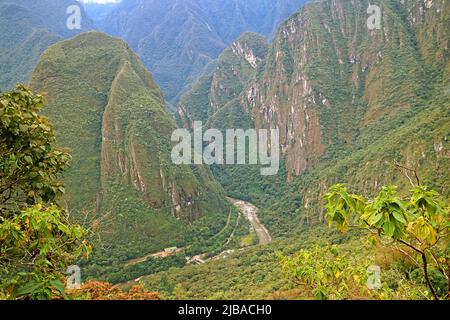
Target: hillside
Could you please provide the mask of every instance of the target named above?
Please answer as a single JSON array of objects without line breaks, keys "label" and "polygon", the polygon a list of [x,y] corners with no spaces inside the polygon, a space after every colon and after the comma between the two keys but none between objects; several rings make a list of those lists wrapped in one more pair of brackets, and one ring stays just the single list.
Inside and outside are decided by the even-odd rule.
[{"label": "hillside", "polygon": [[[63,39],[91,29],[92,27],[92,22],[85,14],[81,5],[75,0],[41,1],[27,0],[0,0],[0,91],[4,91],[12,88],[18,83],[27,83],[32,72],[37,63],[39,58],[43,51],[51,45]],[[69,30],[66,25],[67,16],[66,11],[69,6],[74,4],[80,6],[82,22],[80,30]]]},{"label": "hillside", "polygon": [[39,92],[46,92],[47,105],[45,112],[56,127],[59,143],[70,148],[73,157],[71,167],[64,177],[67,193],[65,199],[65,204],[77,221],[93,226],[97,235],[94,261],[106,265],[138,257],[173,246],[182,247],[208,238],[222,229],[226,222],[230,209],[222,189],[214,180],[207,167],[174,166],[170,159],[172,131],[176,128],[175,122],[165,110],[161,92],[151,76],[125,42],[100,33],[90,32],[57,44],[46,50],[32,76],[32,88]]},{"label": "hillside", "polygon": [[[446,0],[256,0],[125,0],[112,4],[103,0],[0,0],[0,299],[23,300],[185,299],[449,300],[450,292],[450,2]],[[247,146],[244,161],[258,159],[259,164],[234,164],[230,143]],[[191,313],[213,315],[215,308],[184,305],[169,311],[184,316]],[[66,24],[70,5],[80,6],[81,30],[71,30]],[[191,134],[191,146],[175,149],[178,127]],[[258,139],[256,146],[252,135],[278,128],[281,141]],[[196,159],[194,164],[176,164],[176,153]],[[261,171],[269,152],[276,172]],[[224,164],[198,165],[199,148],[208,146],[202,153],[204,162]],[[199,120],[205,136],[198,136]],[[234,140],[229,133],[233,129],[239,131]],[[240,149],[233,152],[242,161]]]},{"label": "hillside", "polygon": [[[358,233],[337,235],[324,226],[324,194],[333,183],[347,183],[352,191],[368,196],[374,195],[384,185],[397,184],[402,195],[412,188],[409,179],[415,179],[412,172],[401,173],[395,166],[395,162],[417,170],[421,181],[449,198],[450,164],[450,92],[449,88],[450,60],[449,40],[450,8],[448,1],[430,1],[426,2],[385,0],[380,2],[382,14],[382,30],[368,30],[366,11],[370,1],[329,0],[308,4],[280,26],[264,60],[259,65],[244,85],[238,81],[228,84],[220,67],[201,76],[193,87],[181,97],[177,119],[188,128],[193,121],[201,120],[220,129],[246,126],[237,121],[227,122],[231,108],[218,117],[215,111],[216,101],[221,106],[233,103],[239,110],[233,119],[250,119],[247,123],[258,128],[280,128],[285,165],[277,177],[260,177],[255,166],[213,167],[214,174],[231,196],[251,201],[259,206],[262,221],[275,236],[271,245],[236,252],[225,260],[163,272],[142,278],[147,287],[157,289],[170,299],[313,299],[307,285],[289,282],[281,275],[280,254],[291,256],[298,251],[318,244],[332,243],[349,256],[345,258],[380,265],[383,271],[383,286],[391,288],[390,295],[382,299],[410,299],[426,288],[417,289],[418,282],[408,280],[405,274],[416,267],[389,252],[379,243],[375,247],[363,245]],[[345,293],[351,299],[368,299],[349,289]],[[235,63],[229,74],[240,75],[246,68],[237,69]],[[325,272],[331,267],[329,259],[320,271]],[[243,89],[238,93],[232,89],[234,84]],[[320,273],[319,269],[311,269],[304,272]]]},{"label": "hillside", "polygon": [[302,0],[255,0],[247,1],[183,0],[125,0],[112,11],[104,20],[99,22],[100,29],[109,34],[123,38],[139,53],[145,65],[154,75],[169,102],[175,105],[184,90],[189,87],[211,62],[215,60],[223,50],[244,32],[256,32],[271,37],[280,22],[296,11],[306,1]]},{"label": "hillside", "polygon": [[[450,95],[447,83],[450,69],[449,30],[450,9],[447,1],[435,1],[430,5],[407,1],[401,4],[393,0],[382,1],[382,30],[368,30],[366,10],[370,2],[326,1],[307,5],[281,25],[265,59],[239,94],[239,98],[229,97],[212,84],[210,75],[202,76],[192,90],[186,93],[181,100],[179,112],[192,115],[198,119],[214,122],[210,111],[218,98],[210,99],[211,92],[216,92],[223,103],[239,106],[238,119],[249,118],[256,128],[280,128],[281,140],[285,166],[278,177],[260,179],[253,167],[215,168],[214,173],[227,191],[235,197],[252,201],[262,207],[265,221],[281,234],[292,234],[294,226],[321,220],[323,213],[323,195],[329,186],[337,182],[348,183],[353,190],[371,194],[383,185],[398,184],[403,192],[410,188],[409,181],[392,165],[395,161],[412,168],[416,168],[423,181],[448,196],[449,170]],[[219,126],[233,112],[227,112],[214,123]]]},{"label": "hillside", "polygon": [[192,121],[201,121],[209,127],[224,129],[225,128],[244,128],[253,127],[252,120],[248,117],[240,104],[239,97],[244,88],[257,72],[257,68],[266,57],[269,45],[267,41],[263,36],[252,33],[245,33],[228,48],[222,53],[214,64],[214,71],[202,75],[194,84],[192,89],[181,96],[180,102],[176,117],[182,127],[192,128]]}]

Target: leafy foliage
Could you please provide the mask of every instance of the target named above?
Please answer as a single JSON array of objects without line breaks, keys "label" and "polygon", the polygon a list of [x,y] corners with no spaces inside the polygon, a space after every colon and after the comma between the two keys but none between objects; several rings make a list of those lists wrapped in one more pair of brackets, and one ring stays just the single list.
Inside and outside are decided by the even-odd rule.
[{"label": "leafy foliage", "polygon": [[83,239],[86,235],[86,231],[80,225],[72,225],[56,206],[46,208],[38,204],[10,218],[0,217],[0,290],[9,299],[47,299],[65,296],[63,279],[65,270],[68,266],[76,262],[82,254],[88,256],[91,251],[90,245]]},{"label": "leafy foliage", "polygon": [[285,277],[290,279],[300,285],[307,286],[316,299],[322,300],[331,299],[345,299],[369,296],[367,287],[365,285],[367,278],[366,270],[368,266],[362,264],[357,259],[341,254],[336,246],[316,246],[311,249],[305,249],[300,251],[291,257],[281,256],[280,259],[281,268]]},{"label": "leafy foliage", "polygon": [[414,251],[422,261],[422,267],[425,278],[433,296],[437,299],[437,295],[429,277],[428,267],[431,263],[449,281],[450,272],[449,255],[450,207],[443,201],[438,193],[424,186],[417,186],[412,190],[409,199],[405,200],[398,196],[395,187],[384,187],[376,197],[370,200],[366,200],[362,196],[350,194],[344,185],[334,185],[325,197],[327,213],[326,217],[331,224],[335,224],[339,230],[346,231],[351,227],[360,227],[373,231],[374,235],[393,240]]},{"label": "leafy foliage", "polygon": [[48,119],[38,114],[43,106],[43,97],[35,94],[22,86],[18,86],[16,90],[0,96],[0,212],[3,217],[8,217],[30,205],[42,202],[52,202],[65,191],[57,176],[68,167],[70,157],[66,150],[55,146],[56,140],[54,131]]},{"label": "leafy foliage", "polygon": [[34,93],[22,86],[18,86],[16,90],[0,95],[0,248],[0,297],[7,299],[44,299],[65,297],[63,278],[67,266],[76,262],[82,254],[88,256],[92,248],[84,238],[87,234],[85,229],[70,222],[67,215],[51,203],[57,201],[64,191],[63,185],[58,179],[61,173],[67,168],[70,157],[65,150],[57,148],[55,134],[49,120],[39,114],[43,105],[43,97]]}]

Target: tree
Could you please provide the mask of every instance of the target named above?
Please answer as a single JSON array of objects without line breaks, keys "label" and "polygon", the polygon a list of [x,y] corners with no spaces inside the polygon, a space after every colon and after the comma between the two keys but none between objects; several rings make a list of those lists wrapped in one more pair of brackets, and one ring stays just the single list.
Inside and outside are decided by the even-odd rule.
[{"label": "tree", "polygon": [[87,233],[80,225],[72,225],[56,206],[46,208],[39,204],[9,218],[0,217],[0,292],[9,299],[40,299],[61,298],[65,296],[64,283],[64,273],[67,267],[75,262],[83,254],[87,257],[90,253],[92,248],[83,238]]},{"label": "tree", "polygon": [[[326,217],[330,224],[335,224],[340,231],[345,232],[350,228],[363,228],[370,231],[372,236],[390,239],[392,246],[399,244],[412,250],[413,255],[409,254],[407,250],[400,250],[421,267],[426,282],[435,300],[439,298],[430,278],[429,269],[432,264],[447,280],[450,288],[450,263],[449,252],[450,208],[441,198],[439,194],[425,186],[419,185],[412,188],[410,197],[403,199],[398,195],[395,186],[383,187],[379,194],[373,199],[366,199],[360,195],[350,194],[343,184],[332,186],[329,193],[325,195],[327,213]],[[418,255],[419,259],[413,256]]]},{"label": "tree", "polygon": [[88,256],[92,248],[83,238],[87,232],[81,226],[70,223],[66,214],[53,204],[64,191],[62,183],[58,180],[58,176],[68,165],[71,156],[63,149],[57,148],[55,134],[49,120],[38,114],[43,106],[43,97],[34,93],[22,86],[17,86],[16,90],[0,95],[0,297],[4,299],[44,299],[64,297],[64,276],[67,266],[75,262],[83,254]]},{"label": "tree", "polygon": [[25,209],[29,206],[42,202],[47,203],[52,202],[64,192],[64,188],[57,175],[61,173],[68,167],[70,157],[67,150],[55,147],[56,141],[54,130],[48,120],[37,113],[44,107],[43,96],[35,94],[20,84],[14,91],[0,95],[0,216],[8,217]]}]

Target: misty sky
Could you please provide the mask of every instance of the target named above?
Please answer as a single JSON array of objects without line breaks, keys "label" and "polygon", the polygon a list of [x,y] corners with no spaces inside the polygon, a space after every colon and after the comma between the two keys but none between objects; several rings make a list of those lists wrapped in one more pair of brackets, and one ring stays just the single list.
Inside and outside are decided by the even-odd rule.
[{"label": "misty sky", "polygon": [[103,3],[101,4],[108,3],[113,3],[121,1],[119,0],[79,0],[80,2],[87,3]]}]

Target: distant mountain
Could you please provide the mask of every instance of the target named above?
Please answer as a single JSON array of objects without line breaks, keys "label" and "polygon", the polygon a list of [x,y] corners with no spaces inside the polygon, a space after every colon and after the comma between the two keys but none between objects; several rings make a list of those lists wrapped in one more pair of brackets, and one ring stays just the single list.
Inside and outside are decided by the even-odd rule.
[{"label": "distant mountain", "polygon": [[191,129],[194,121],[202,121],[207,127],[211,127],[223,129],[230,128],[242,128],[255,127],[248,113],[244,111],[239,99],[244,89],[255,76],[265,60],[269,47],[268,41],[261,35],[254,33],[245,33],[220,55],[214,65],[213,71],[204,73],[194,84],[191,90],[182,95],[180,101],[178,109],[175,116],[181,126]]},{"label": "distant mountain", "polygon": [[195,229],[200,223],[209,232],[222,229],[229,212],[229,206],[222,190],[206,167],[174,166],[171,160],[171,134],[176,127],[175,120],[165,111],[162,93],[138,58],[125,42],[100,33],[89,32],[50,47],[42,56],[32,78],[32,88],[38,92],[45,92],[48,103],[45,112],[57,129],[59,143],[70,148],[73,158],[71,167],[64,178],[67,191],[65,200],[69,209],[79,221],[90,221],[95,225],[105,247],[96,251],[96,255],[112,261],[136,257],[176,245],[183,246],[188,244],[193,233],[198,239],[203,235]]},{"label": "distant mountain", "polygon": [[118,4],[119,3],[101,3],[89,2],[87,3],[83,3],[83,5],[87,15],[95,22],[104,20]]},{"label": "distant mountain", "polygon": [[[0,0],[0,90],[6,90],[14,87],[16,83],[28,82],[30,76],[42,52],[49,46],[64,38],[70,37],[82,32],[92,29],[92,22],[85,14],[83,8],[77,1],[73,0]],[[72,5],[76,5],[80,7],[81,13],[81,30],[69,30],[66,25],[68,16],[67,8]]]},{"label": "distant mountain", "polygon": [[[225,168],[214,172],[230,194],[256,202],[263,197],[271,207],[262,212],[263,220],[280,233],[291,231],[293,224],[320,219],[323,212],[323,196],[329,186],[337,182],[348,183],[353,190],[367,194],[374,192],[384,185],[396,184],[403,192],[411,187],[407,179],[394,166],[395,161],[411,168],[416,168],[423,181],[448,197],[450,186],[450,3],[445,0],[428,2],[387,0],[380,1],[382,15],[381,29],[369,29],[367,25],[369,1],[326,0],[306,5],[281,25],[267,54],[247,83],[243,85],[237,81],[227,82],[226,78],[216,82],[222,72],[207,73],[182,97],[178,114],[181,123],[188,127],[190,122],[202,120],[220,127],[228,120],[233,110],[239,110],[233,119],[249,119],[256,128],[279,128],[283,155],[289,192],[284,192],[268,202],[269,190],[283,190],[270,187],[279,181],[262,183],[249,168]],[[234,106],[221,114],[215,111],[217,102]],[[276,212],[299,212],[299,216],[274,214]],[[232,72],[238,75],[247,69],[233,67]],[[237,94],[233,88],[236,83],[242,90]],[[302,201],[289,200],[300,196]],[[237,123],[230,122],[231,128]]]},{"label": "distant mountain", "polygon": [[279,23],[297,10],[306,0],[228,0],[224,1],[208,0],[123,0],[99,25],[102,30],[112,35],[123,37],[140,55],[145,65],[154,75],[169,102],[176,104],[182,92],[191,86],[197,76],[202,73],[207,66],[218,57],[221,52],[244,32],[255,32],[271,37],[274,33]]}]

